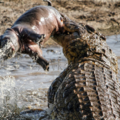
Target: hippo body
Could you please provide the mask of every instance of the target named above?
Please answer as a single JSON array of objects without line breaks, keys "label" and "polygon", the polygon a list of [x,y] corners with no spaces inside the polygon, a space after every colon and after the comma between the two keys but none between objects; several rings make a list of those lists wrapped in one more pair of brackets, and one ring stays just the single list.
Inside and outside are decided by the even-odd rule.
[{"label": "hippo body", "polygon": [[[61,27],[62,27],[61,16],[59,12],[54,8],[51,6],[44,6],[40,5],[42,6],[37,6],[31,9],[26,12],[20,17],[17,20],[13,25],[11,28],[18,31],[19,34],[24,34],[24,29],[27,29],[28,31],[35,32],[37,34],[44,34],[46,35],[45,39],[48,39],[53,31],[53,30],[58,31],[60,26]],[[44,41],[45,43],[45,40]]]},{"label": "hippo body", "polygon": [[[59,12],[54,8],[51,6],[44,6],[40,5],[33,8],[24,13],[22,16],[20,16],[12,26],[11,28],[7,29],[3,35],[1,36],[0,37],[0,46],[2,49],[9,40],[8,47],[13,49],[12,53],[10,54],[9,52],[9,57],[11,57],[14,50],[14,53],[18,52],[18,51],[22,53],[28,54],[40,65],[46,70],[48,65],[48,63],[42,56],[42,52],[37,43],[36,45],[37,41],[41,46],[43,44],[42,41],[44,38],[44,43],[54,32],[58,32],[61,29],[63,25],[63,21],[61,20],[61,16]],[[7,55],[7,57],[5,58],[8,58],[8,54],[5,52],[4,56],[5,55]]]}]

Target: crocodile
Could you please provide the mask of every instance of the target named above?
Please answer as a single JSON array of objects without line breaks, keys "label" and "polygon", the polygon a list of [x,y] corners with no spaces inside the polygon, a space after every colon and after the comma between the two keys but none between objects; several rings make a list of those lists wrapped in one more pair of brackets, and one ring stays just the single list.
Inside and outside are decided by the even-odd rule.
[{"label": "crocodile", "polygon": [[77,23],[63,16],[65,21],[64,22],[64,33],[54,35],[53,38],[58,44],[62,46],[64,54],[68,61],[68,66],[52,83],[49,89],[48,94],[48,106],[51,111],[50,113],[53,120],[120,120],[120,96],[119,83],[117,75],[118,71],[118,67],[117,58],[107,44],[105,36],[98,32],[92,27],[81,23]]},{"label": "crocodile", "polygon": [[[48,106],[47,113],[38,120],[51,120],[49,119],[56,120],[120,120],[120,100],[119,83],[117,75],[118,71],[118,65],[116,56],[109,47],[106,42],[105,36],[98,32],[91,26],[80,23],[76,23],[61,13],[63,19],[64,27],[63,32],[54,34],[53,38],[58,44],[62,46],[64,54],[68,61],[68,65],[62,73],[54,80],[49,88],[48,93]],[[28,111],[24,111],[20,114],[26,117],[26,113],[30,113]],[[38,111],[38,113],[42,110]],[[45,111],[42,112],[45,113]]]}]

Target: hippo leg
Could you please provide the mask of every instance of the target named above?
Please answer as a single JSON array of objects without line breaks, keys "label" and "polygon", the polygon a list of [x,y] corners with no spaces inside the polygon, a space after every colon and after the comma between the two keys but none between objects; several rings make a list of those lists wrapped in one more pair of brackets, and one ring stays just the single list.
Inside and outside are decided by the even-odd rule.
[{"label": "hippo leg", "polygon": [[43,41],[45,37],[45,34],[38,34],[33,31],[33,30],[26,28],[24,28],[21,34],[22,34],[22,37],[26,36],[26,37],[39,45],[39,43]]},{"label": "hippo leg", "polygon": [[37,44],[31,45],[30,43],[29,45],[25,45],[24,47],[24,51],[22,51],[22,53],[29,54],[30,57],[36,62],[44,68],[42,69],[49,71],[49,62],[48,64],[47,60],[45,60],[42,56],[42,51]]}]

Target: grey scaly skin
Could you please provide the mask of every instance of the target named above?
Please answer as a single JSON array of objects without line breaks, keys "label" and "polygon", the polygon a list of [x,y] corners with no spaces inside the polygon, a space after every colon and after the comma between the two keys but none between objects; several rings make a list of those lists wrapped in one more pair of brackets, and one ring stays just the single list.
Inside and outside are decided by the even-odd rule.
[{"label": "grey scaly skin", "polygon": [[[54,35],[54,40],[60,44],[63,48],[63,52],[65,56],[68,60],[68,65],[67,69],[64,70],[56,80],[54,80],[49,89],[48,94],[48,105],[50,110],[51,110],[50,114],[53,120],[120,120],[120,95],[119,84],[117,76],[118,69],[117,58],[110,48],[108,46],[106,43],[106,38],[102,35],[94,30],[95,29],[87,25],[81,24],[73,25],[73,21],[67,21],[66,19],[64,28],[65,33],[61,34],[58,34]],[[74,26],[75,27],[75,33],[73,30]],[[68,31],[70,33],[67,35]],[[77,27],[78,31],[76,31]]]}]

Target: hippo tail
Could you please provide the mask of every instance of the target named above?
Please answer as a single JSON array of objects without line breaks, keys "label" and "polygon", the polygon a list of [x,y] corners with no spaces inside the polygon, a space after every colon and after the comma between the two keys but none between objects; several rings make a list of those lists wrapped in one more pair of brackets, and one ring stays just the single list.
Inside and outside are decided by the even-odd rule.
[{"label": "hippo tail", "polygon": [[43,0],[43,1],[48,3],[48,6],[52,6],[52,4],[50,0]]}]

